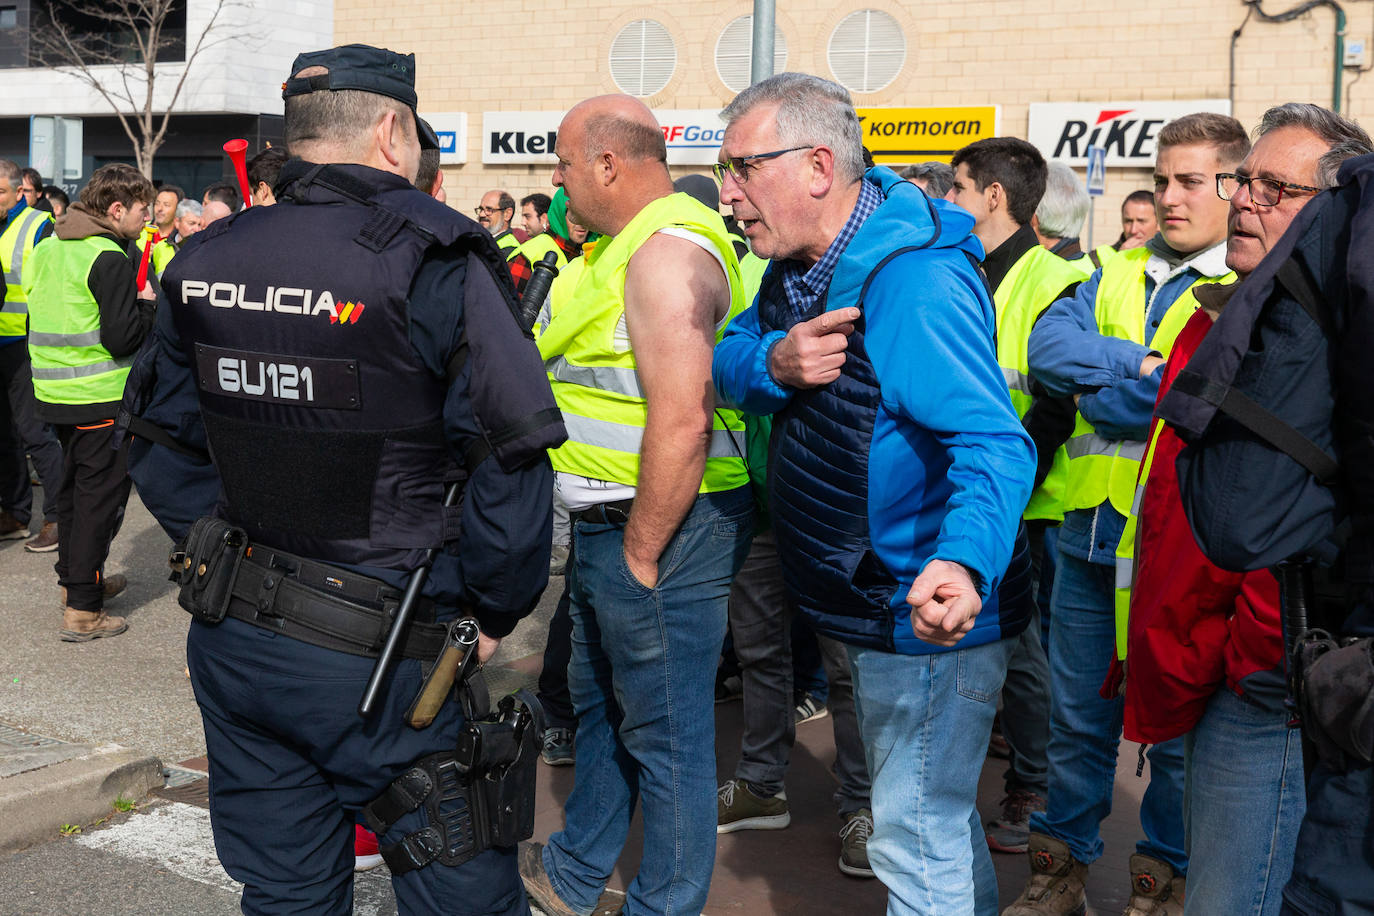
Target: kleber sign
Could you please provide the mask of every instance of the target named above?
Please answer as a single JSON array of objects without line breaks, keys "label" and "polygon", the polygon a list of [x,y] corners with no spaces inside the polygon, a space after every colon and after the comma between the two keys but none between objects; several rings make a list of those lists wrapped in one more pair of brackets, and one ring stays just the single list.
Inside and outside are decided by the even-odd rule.
[{"label": "kleber sign", "polygon": [[948,162],[955,152],[972,142],[996,135],[1000,110],[998,106],[964,106],[935,108],[857,108],[864,143],[878,164],[911,164],[934,160]]},{"label": "kleber sign", "polygon": [[[482,124],[482,162],[490,164],[542,164],[551,166],[557,161],[553,153],[557,137],[557,130],[565,112],[484,112]],[[669,165],[708,165],[714,163],[723,138],[725,126],[715,109],[702,110],[660,110],[653,112],[663,129]]]},{"label": "kleber sign", "polygon": [[430,123],[439,139],[441,165],[466,163],[468,116],[466,112],[445,112],[437,113],[425,112],[421,116]]},{"label": "kleber sign", "polygon": [[1110,167],[1133,166],[1153,167],[1159,130],[1168,122],[1186,114],[1197,112],[1232,113],[1228,99],[1203,99],[1198,100],[1113,103],[1034,103],[1030,105],[1028,139],[1046,158],[1080,166],[1088,165],[1087,148],[1094,146],[1106,148],[1106,165]]}]

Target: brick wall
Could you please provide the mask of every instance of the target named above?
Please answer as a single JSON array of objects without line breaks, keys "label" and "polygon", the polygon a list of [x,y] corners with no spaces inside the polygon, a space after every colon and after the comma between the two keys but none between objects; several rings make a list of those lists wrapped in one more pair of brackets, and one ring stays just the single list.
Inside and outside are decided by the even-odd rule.
[{"label": "brick wall", "polygon": [[[970,0],[966,3],[913,5],[886,0],[847,3],[791,0],[777,5],[776,21],[788,44],[787,68],[831,76],[826,53],[831,33],[844,16],[862,7],[883,10],[898,21],[907,39],[906,61],[897,79],[880,91],[855,95],[856,104],[874,106],[1000,104],[1002,133],[1025,136],[1030,102],[1234,98],[1234,114],[1250,128],[1267,106],[1288,100],[1332,104],[1333,14],[1322,8],[1284,25],[1249,18],[1235,47],[1235,88],[1232,94],[1229,59],[1232,33],[1246,17],[1241,0],[1106,0],[1087,12],[1077,0]],[[589,5],[558,0],[510,0],[499,4],[423,2],[380,7],[372,0],[336,0],[334,41],[371,43],[417,53],[423,109],[469,112],[468,163],[444,169],[450,203],[467,212],[490,187],[506,187],[516,198],[536,190],[549,191],[547,166],[483,166],[478,148],[483,110],[561,110],[590,95],[618,91],[606,66],[611,42],[622,26],[641,17],[659,20],[674,38],[678,64],[666,89],[645,100],[656,108],[708,108],[722,106],[734,95],[717,76],[714,60],[717,39],[728,22],[753,10],[748,0],[696,0],[690,3],[610,1]],[[1147,169],[1108,169],[1107,194],[1096,207],[1096,243],[1115,240],[1120,198],[1151,183]],[[1345,112],[1374,126],[1374,73],[1357,80],[1341,103]],[[1347,36],[1365,38],[1374,64],[1374,4],[1347,4]],[[677,166],[675,174],[706,170]],[[1345,70],[1346,84],[1358,74]]]}]

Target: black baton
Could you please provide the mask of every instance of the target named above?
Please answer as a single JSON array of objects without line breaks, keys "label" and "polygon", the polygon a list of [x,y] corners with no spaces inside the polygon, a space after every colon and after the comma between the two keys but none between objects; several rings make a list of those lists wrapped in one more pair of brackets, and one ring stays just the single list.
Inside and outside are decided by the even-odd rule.
[{"label": "black baton", "polygon": [[1288,698],[1285,703],[1290,713],[1289,727],[1300,727],[1301,665],[1299,650],[1309,628],[1309,600],[1312,590],[1312,573],[1309,561],[1301,557],[1293,557],[1277,563],[1275,570],[1280,589],[1281,616],[1287,657]]},{"label": "black baton", "polygon": [[[358,710],[360,717],[369,718],[374,709],[383,683],[394,663],[396,655],[440,547],[430,547],[426,551],[420,566],[413,571],[363,695]],[[450,507],[456,505],[462,486],[462,482],[453,482],[445,492],[444,507]]]},{"label": "black baton", "polygon": [[557,266],[557,253],[549,250],[541,260],[532,266],[532,275],[525,288],[521,301],[521,322],[524,330],[532,329],[553,282],[559,272]]}]

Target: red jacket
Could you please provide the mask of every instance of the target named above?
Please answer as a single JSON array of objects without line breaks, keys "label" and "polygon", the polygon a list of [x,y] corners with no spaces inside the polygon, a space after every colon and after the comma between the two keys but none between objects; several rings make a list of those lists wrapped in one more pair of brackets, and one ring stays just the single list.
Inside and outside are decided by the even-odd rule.
[{"label": "red jacket", "polygon": [[[1277,581],[1268,570],[1243,574],[1227,572],[1209,562],[1196,544],[1183,509],[1174,463],[1185,443],[1167,426],[1159,437],[1138,520],[1137,563],[1128,622],[1124,733],[1131,742],[1160,743],[1188,732],[1201,717],[1211,696],[1224,684],[1240,695],[1244,678],[1259,671],[1269,671],[1279,664],[1283,654]],[[1181,332],[1170,353],[1159,394],[1162,398],[1212,326],[1212,318],[1200,308]]]}]

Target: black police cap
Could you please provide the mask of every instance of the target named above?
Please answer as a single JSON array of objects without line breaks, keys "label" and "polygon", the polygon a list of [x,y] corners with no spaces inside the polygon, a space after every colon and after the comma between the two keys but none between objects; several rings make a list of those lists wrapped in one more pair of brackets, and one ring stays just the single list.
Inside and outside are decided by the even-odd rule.
[{"label": "black police cap", "polygon": [[282,85],[282,99],[320,91],[355,90],[378,94],[397,100],[408,106],[414,115],[421,147],[435,149],[439,147],[437,135],[416,113],[417,99],[415,88],[415,58],[413,54],[401,54],[388,50],[360,44],[352,44],[324,50],[302,53],[295,58],[291,70],[292,75],[310,67],[326,68],[328,73],[302,78],[290,77]]}]

